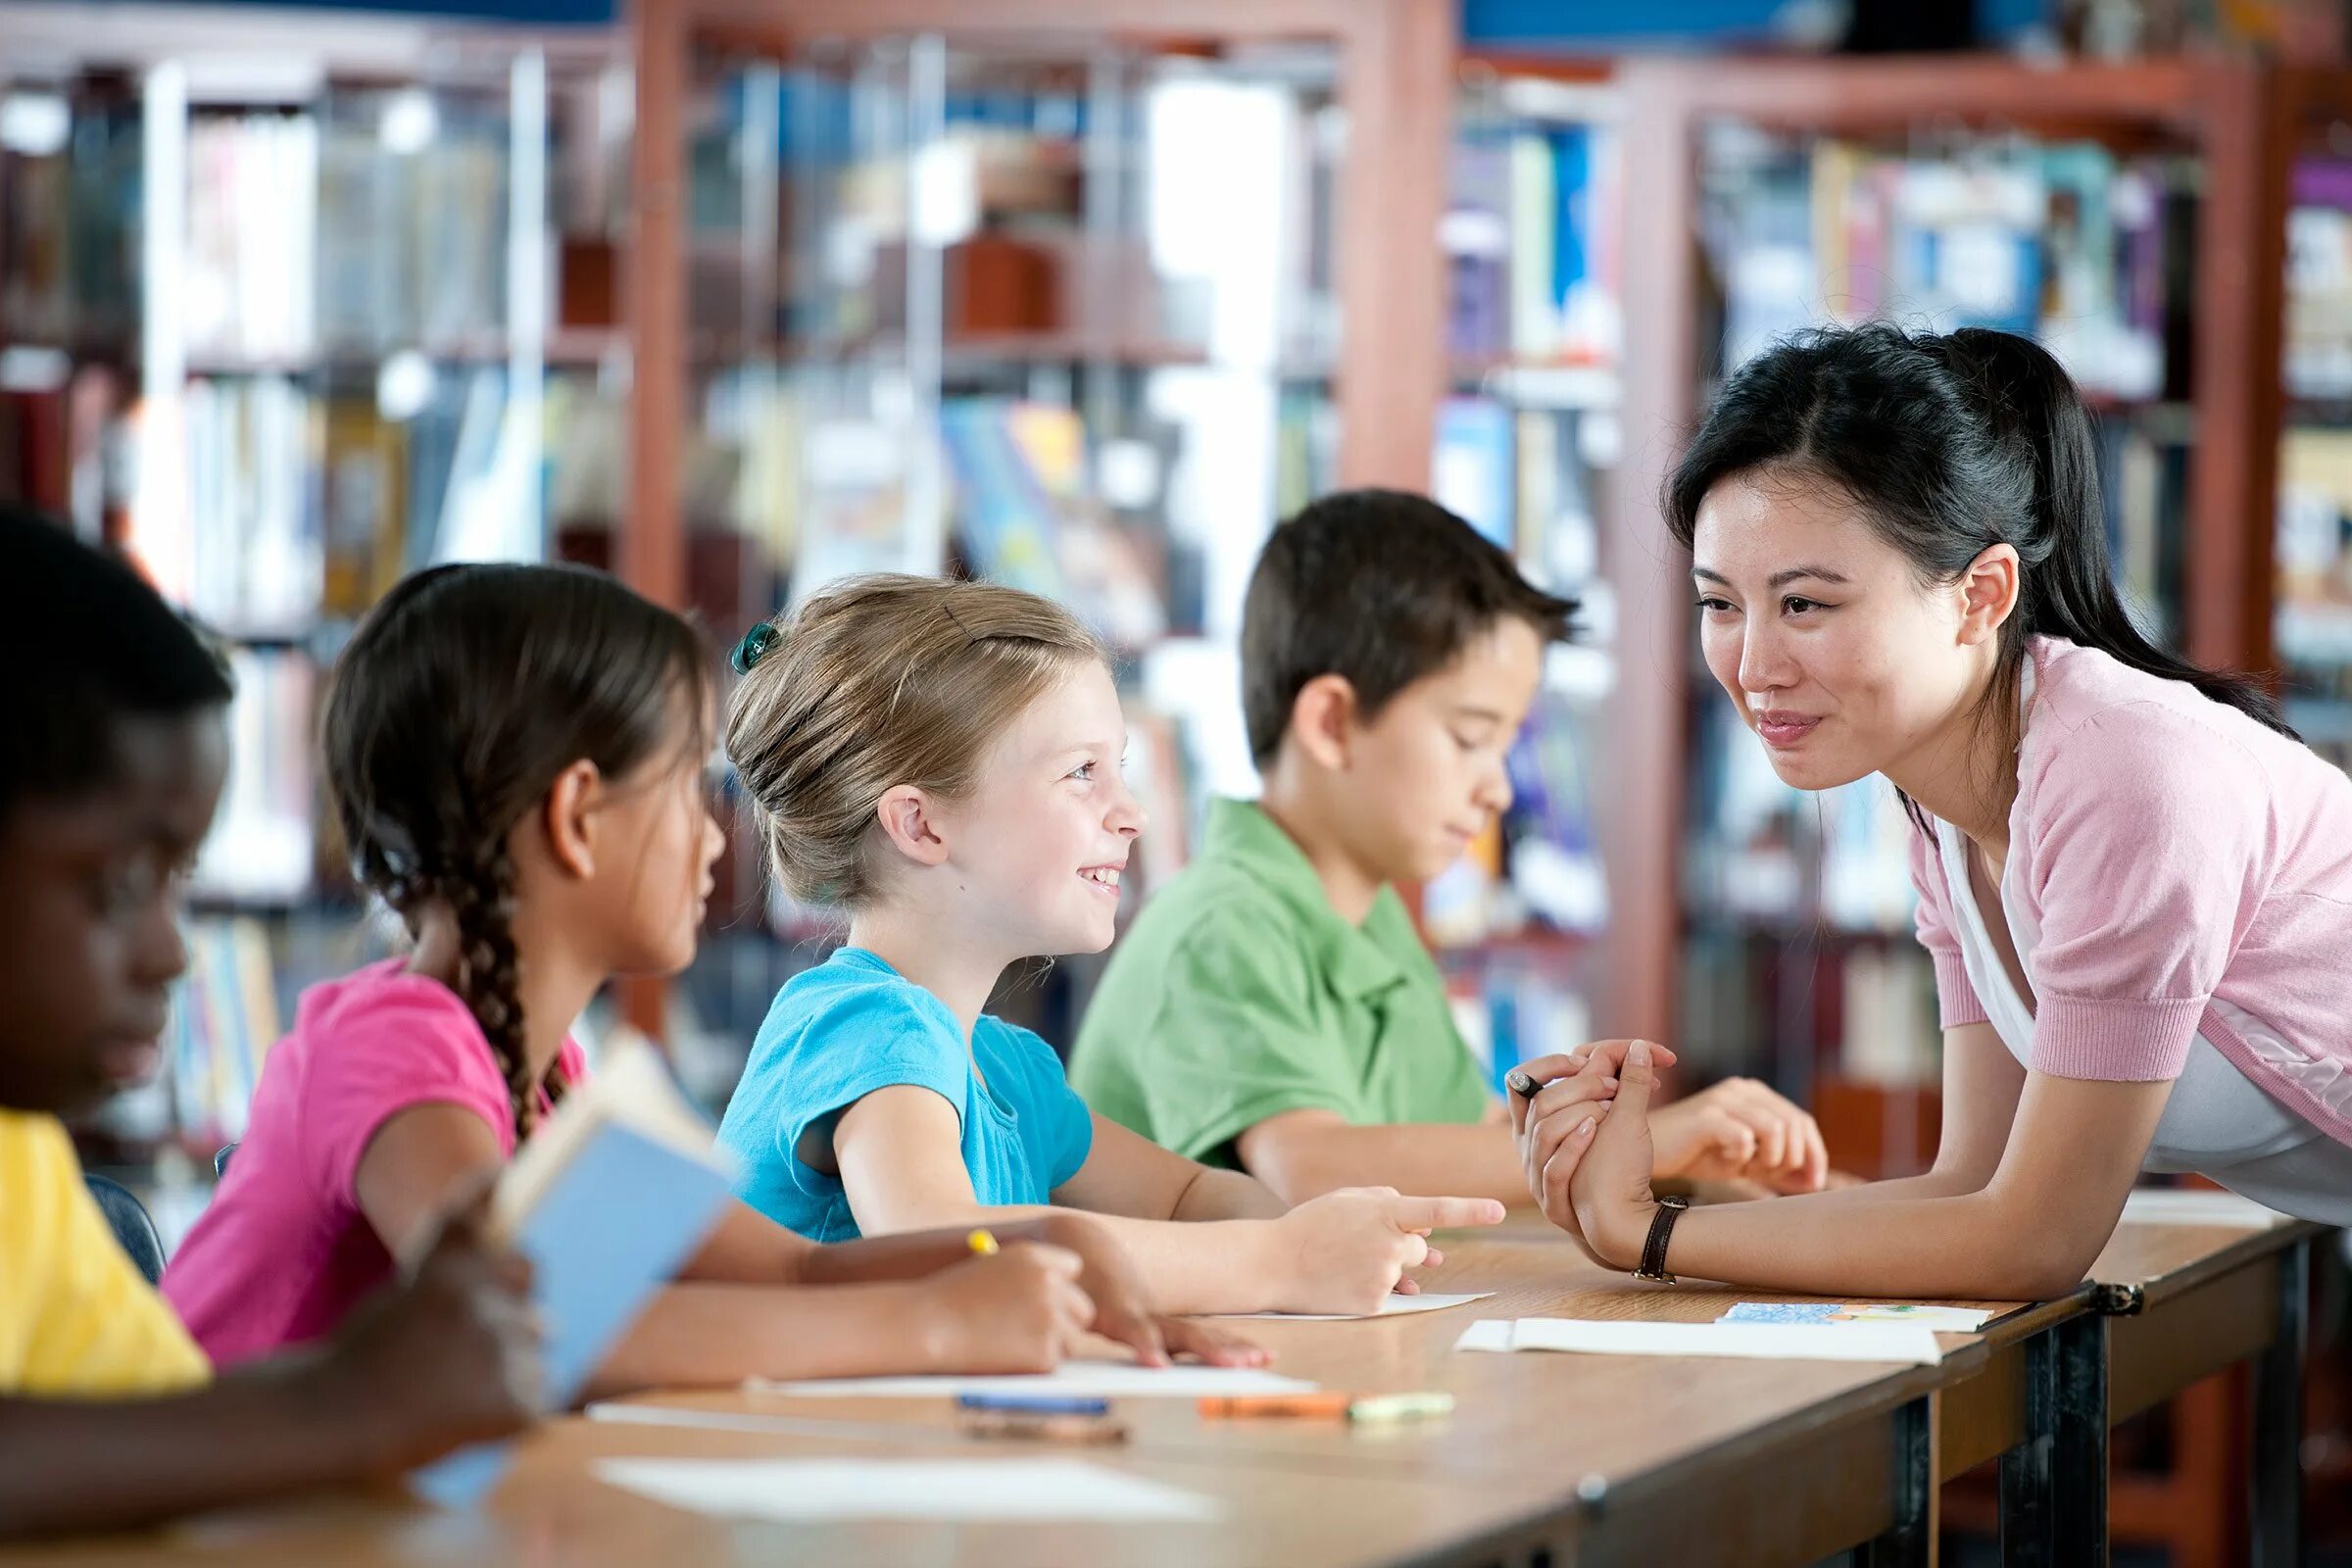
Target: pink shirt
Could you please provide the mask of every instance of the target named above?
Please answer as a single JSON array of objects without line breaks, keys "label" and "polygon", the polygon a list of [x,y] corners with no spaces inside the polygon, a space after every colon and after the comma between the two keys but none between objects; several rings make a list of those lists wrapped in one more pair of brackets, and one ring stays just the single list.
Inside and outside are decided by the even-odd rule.
[{"label": "pink shirt", "polygon": [[[2180,682],[2157,678],[2061,639],[2034,638],[2035,680],[2019,754],[2019,792],[2010,815],[2010,860],[2003,879],[2040,935],[2020,960],[2036,997],[2030,1066],[2052,1076],[2114,1081],[2174,1080],[2200,1034],[2253,1084],[2339,1143],[2352,1142],[2352,778],[2300,745]],[[1944,1028],[1986,1020],[1954,936],[1952,899],[1974,897],[1968,886],[1950,887],[1933,839],[1914,834],[1910,870],[1920,895],[1917,933],[1934,959]],[[2242,1028],[2213,1005],[2218,1002],[2265,1026]]]},{"label": "pink shirt", "polygon": [[[489,1045],[464,1002],[439,982],[409,973],[391,958],[305,992],[294,1028],[268,1053],[249,1122],[216,1197],[166,1269],[163,1292],[209,1357],[221,1366],[329,1335],[362,1298],[390,1278],[394,1262],[357,1203],[354,1179],[375,1129],[404,1108],[430,1102],[460,1104],[483,1118],[508,1158],[515,1144],[510,1096]],[[583,1081],[586,1067],[575,1043],[566,1040],[558,1063],[567,1083]]]}]

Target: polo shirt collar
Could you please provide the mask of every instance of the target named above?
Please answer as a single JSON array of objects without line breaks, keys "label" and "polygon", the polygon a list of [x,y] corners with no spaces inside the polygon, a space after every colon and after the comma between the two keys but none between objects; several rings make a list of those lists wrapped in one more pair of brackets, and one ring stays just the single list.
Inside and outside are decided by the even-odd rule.
[{"label": "polo shirt collar", "polygon": [[1381,938],[1402,930],[1405,939],[1418,943],[1401,903],[1392,888],[1383,886],[1361,927],[1349,924],[1333,908],[1317,873],[1297,843],[1254,803],[1221,798],[1212,800],[1202,842],[1202,854],[1236,865],[1274,895],[1297,915],[1300,931],[1313,946],[1334,993],[1350,998],[1367,998],[1407,980],[1407,973]]}]

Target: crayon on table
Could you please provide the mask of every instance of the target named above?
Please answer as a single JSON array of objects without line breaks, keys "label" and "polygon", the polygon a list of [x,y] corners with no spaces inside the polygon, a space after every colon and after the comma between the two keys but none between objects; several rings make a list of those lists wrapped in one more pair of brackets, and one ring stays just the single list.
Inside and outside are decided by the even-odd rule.
[{"label": "crayon on table", "polygon": [[1110,1406],[1107,1398],[1070,1396],[1045,1396],[967,1394],[958,1396],[957,1403],[961,1410],[1043,1415],[1102,1416],[1107,1413]]},{"label": "crayon on table", "polygon": [[1353,1397],[1346,1393],[1313,1393],[1291,1395],[1205,1396],[1199,1401],[1200,1414],[1205,1418],[1345,1418]]},{"label": "crayon on table", "polygon": [[1423,1392],[1371,1396],[1355,1399],[1348,1407],[1348,1419],[1356,1424],[1383,1424],[1448,1416],[1454,1408],[1454,1396],[1444,1392]]},{"label": "crayon on table", "polygon": [[965,1415],[959,1423],[959,1430],[968,1437],[980,1439],[1015,1439],[1082,1446],[1109,1446],[1127,1443],[1130,1430],[1122,1423],[1072,1415],[1025,1415],[1006,1412],[979,1412]]}]

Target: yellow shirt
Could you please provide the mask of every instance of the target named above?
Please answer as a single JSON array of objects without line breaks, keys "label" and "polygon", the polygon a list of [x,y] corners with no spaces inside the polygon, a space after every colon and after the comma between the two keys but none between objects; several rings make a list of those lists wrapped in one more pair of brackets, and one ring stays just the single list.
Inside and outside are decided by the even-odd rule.
[{"label": "yellow shirt", "polygon": [[122,1250],[85,1184],[66,1130],[54,1117],[0,1110],[0,1396],[98,1396],[163,1394],[200,1385],[210,1378],[210,1365],[172,1311]]}]

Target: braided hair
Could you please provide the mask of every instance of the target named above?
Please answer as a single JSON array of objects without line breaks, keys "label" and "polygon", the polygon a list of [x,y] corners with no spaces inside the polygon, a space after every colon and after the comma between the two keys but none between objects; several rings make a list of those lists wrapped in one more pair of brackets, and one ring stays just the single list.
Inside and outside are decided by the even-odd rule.
[{"label": "braided hair", "polygon": [[532,1131],[540,1089],[560,1100],[561,1074],[536,1084],[525,1051],[520,960],[514,934],[517,886],[509,838],[568,766],[585,759],[609,778],[623,776],[680,742],[677,714],[702,714],[711,676],[695,627],[600,573],[569,566],[466,564],[432,568],[404,580],[365,618],[335,667],[322,725],[325,773],[337,822],[359,882],[384,899],[416,936],[429,910],[446,908],[459,935],[456,990],[473,1015],[506,1078],[518,1141]]}]

